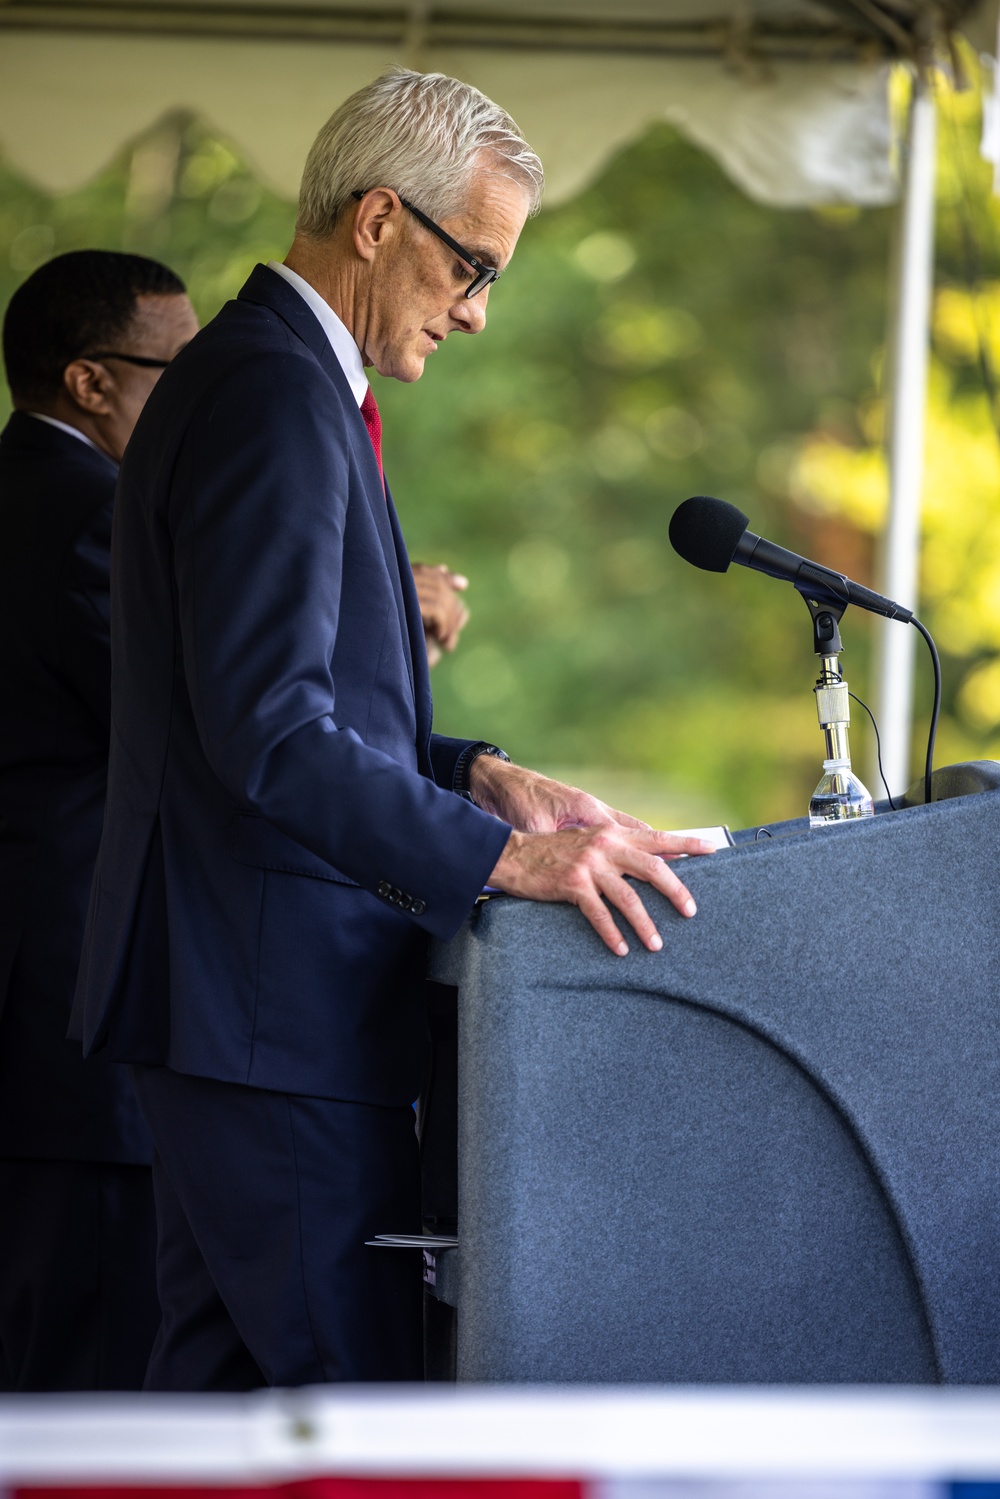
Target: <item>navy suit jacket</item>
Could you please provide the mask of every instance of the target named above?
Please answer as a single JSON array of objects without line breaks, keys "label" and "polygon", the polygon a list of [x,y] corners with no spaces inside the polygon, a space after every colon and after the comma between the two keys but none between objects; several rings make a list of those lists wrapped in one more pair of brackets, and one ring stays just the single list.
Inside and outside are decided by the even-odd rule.
[{"label": "navy suit jacket", "polygon": [[137,1163],[149,1161],[150,1146],[125,1069],[83,1060],[79,1044],[65,1039],[105,798],[110,714],[109,554],[116,465],[87,444],[25,413],[14,413],[0,437],[0,823],[0,1156]]},{"label": "navy suit jacket", "polygon": [[378,1104],[409,1103],[420,1087],[424,1065],[423,979],[427,933],[447,939],[462,922],[509,836],[509,828],[451,791],[456,761],[466,742],[432,736],[430,691],[419,610],[404,545],[356,399],[320,325],[298,293],[275,273],[258,266],[241,292],[165,371],[141,417],[122,465],[113,542],[113,712],[107,810],[81,966],[76,1022],[90,1051],[257,1087]]}]

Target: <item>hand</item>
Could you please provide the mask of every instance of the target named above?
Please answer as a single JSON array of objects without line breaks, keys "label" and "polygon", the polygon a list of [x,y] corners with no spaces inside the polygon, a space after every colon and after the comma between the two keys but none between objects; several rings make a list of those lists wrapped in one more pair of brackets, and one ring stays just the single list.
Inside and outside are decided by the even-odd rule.
[{"label": "hand", "polygon": [[470,790],[479,805],[515,827],[488,883],[511,894],[542,901],[563,901],[577,906],[610,949],[621,957],[629,951],[608,905],[621,912],[650,952],[662,948],[661,937],[626,875],[652,883],[686,918],[694,915],[697,908],[687,889],[663,860],[679,854],[714,853],[711,843],[650,829],[647,824],[613,809],[586,793],[520,767],[481,754],[470,769]]},{"label": "hand", "polygon": [[590,794],[523,767],[484,754],[474,760],[470,772],[470,792],[477,805],[523,832],[536,833],[555,832],[566,828],[599,826],[611,822],[628,828],[648,830],[649,825],[625,813],[614,810]]},{"label": "hand", "polygon": [[608,905],[618,909],[650,952],[662,949],[662,939],[636,891],[627,883],[625,875],[644,880],[662,893],[684,917],[694,916],[697,908],[689,892],[664,861],[668,855],[712,853],[712,846],[697,839],[641,828],[626,828],[614,822],[594,827],[572,828],[549,834],[513,832],[487,883],[508,893],[539,901],[561,901],[576,905],[611,951],[622,957],[630,951]]},{"label": "hand", "polygon": [[429,666],[433,667],[440,660],[442,651],[453,651],[469,618],[469,612],[460,596],[468,586],[468,578],[452,572],[443,564],[435,566],[415,562],[412,567],[424,629]]}]

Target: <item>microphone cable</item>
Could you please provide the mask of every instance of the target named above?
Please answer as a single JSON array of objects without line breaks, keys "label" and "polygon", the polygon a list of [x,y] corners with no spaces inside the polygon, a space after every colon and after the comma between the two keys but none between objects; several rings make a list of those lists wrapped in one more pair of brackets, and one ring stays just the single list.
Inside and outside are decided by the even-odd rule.
[{"label": "microphone cable", "polygon": [[[913,615],[911,622],[926,641],[931,655],[934,677],[934,698],[928,734],[924,774],[924,803],[930,805],[934,750],[941,704],[942,682],[940,660],[933,638],[922,622]],[[884,770],[882,762],[880,734],[876,718],[868,704],[851,690],[849,695],[867,714],[872,723],[875,736],[878,771],[892,812],[898,810],[894,802]]]},{"label": "microphone cable", "polygon": [[914,615],[910,621],[923,637],[927,643],[931,656],[934,678],[934,699],[928,735],[924,777],[925,795],[925,804],[929,805],[931,801],[931,785],[934,749],[941,705],[942,689],[942,680],[940,660],[934,641],[930,633],[918,618]]},{"label": "microphone cable", "polygon": [[849,695],[867,714],[872,723],[875,736],[878,770],[890,807],[893,812],[897,811],[885,774],[882,763],[880,734],[876,718],[868,704],[853,691],[849,691]]}]

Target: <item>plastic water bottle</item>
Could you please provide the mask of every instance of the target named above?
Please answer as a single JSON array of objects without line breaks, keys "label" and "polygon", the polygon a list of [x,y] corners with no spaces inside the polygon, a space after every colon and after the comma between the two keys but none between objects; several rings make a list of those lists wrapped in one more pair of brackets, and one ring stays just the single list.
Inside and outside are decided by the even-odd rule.
[{"label": "plastic water bottle", "polygon": [[809,803],[809,820],[811,829],[831,826],[846,820],[874,816],[873,798],[858,777],[852,772],[850,759],[828,759],[823,762],[824,773]]}]

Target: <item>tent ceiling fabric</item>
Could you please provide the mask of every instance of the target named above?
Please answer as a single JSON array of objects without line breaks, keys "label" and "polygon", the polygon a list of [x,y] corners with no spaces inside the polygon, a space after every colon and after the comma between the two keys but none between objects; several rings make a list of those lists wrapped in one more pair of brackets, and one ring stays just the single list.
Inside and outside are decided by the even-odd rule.
[{"label": "tent ceiling fabric", "polygon": [[191,111],[231,140],[271,187],[294,197],[306,151],[319,126],[351,91],[393,62],[453,73],[477,85],[509,109],[546,163],[549,203],[567,198],[587,183],[616,150],[656,120],[668,119],[718,159],[737,184],[757,200],[785,206],[825,202],[883,203],[895,196],[886,85],[891,58],[916,55],[929,42],[932,18],[964,23],[977,46],[996,36],[996,0],[931,5],[930,0],[625,0],[458,0],[451,6],[371,0],[350,6],[312,0],[0,0],[0,142],[12,167],[53,193],[82,186],[125,145],[171,111]]},{"label": "tent ceiling fabric", "polygon": [[317,38],[411,45],[415,39],[430,45],[507,45],[649,49],[719,52],[736,46],[769,52],[850,56],[875,44],[895,54],[910,54],[928,41],[933,30],[952,27],[977,8],[974,0],[442,0],[314,0],[1,0],[0,14],[6,27],[70,28],[280,37],[303,40]]}]

